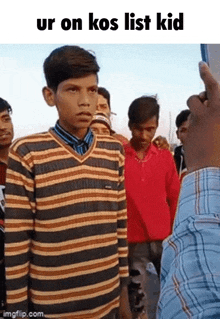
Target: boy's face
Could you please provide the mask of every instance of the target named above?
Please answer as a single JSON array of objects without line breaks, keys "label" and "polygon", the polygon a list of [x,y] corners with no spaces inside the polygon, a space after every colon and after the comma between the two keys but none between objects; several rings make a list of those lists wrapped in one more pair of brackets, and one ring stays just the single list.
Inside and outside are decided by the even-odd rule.
[{"label": "boy's face", "polygon": [[105,114],[109,117],[110,115],[110,110],[107,99],[105,98],[100,94],[98,94],[98,98],[97,109],[96,107],[97,111],[101,112]]},{"label": "boy's face", "polygon": [[7,110],[3,110],[5,111],[0,112],[0,148],[2,148],[6,147],[10,145],[12,141],[14,133],[13,132],[13,126],[12,122],[11,117]]},{"label": "boy's face", "polygon": [[67,131],[71,134],[75,135],[80,138],[84,137],[91,122],[96,109],[97,101],[98,94],[97,93],[98,88],[97,85],[97,76],[94,74],[93,74],[80,78],[72,78],[64,81],[59,84],[55,93],[52,89],[47,87],[43,89],[44,97],[47,103],[51,106],[56,105],[58,111],[59,117],[59,124]]},{"label": "boy's face", "polygon": [[108,127],[104,124],[102,123],[96,122],[91,124],[91,129],[98,135],[110,135],[110,131]]},{"label": "boy's face", "polygon": [[186,138],[189,125],[189,117],[187,120],[183,122],[176,132],[177,136],[177,137],[181,142],[184,145]]},{"label": "boy's face", "polygon": [[148,120],[143,123],[139,124],[133,124],[130,129],[131,129],[132,137],[132,144],[136,146],[134,147],[138,150],[146,150],[149,145],[153,139],[155,135],[158,125],[158,121],[156,116],[153,116],[152,118]]}]

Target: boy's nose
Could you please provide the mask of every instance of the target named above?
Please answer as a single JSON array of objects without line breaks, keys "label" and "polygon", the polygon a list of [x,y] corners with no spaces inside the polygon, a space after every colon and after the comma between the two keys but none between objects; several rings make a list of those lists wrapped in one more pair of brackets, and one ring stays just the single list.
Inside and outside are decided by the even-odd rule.
[{"label": "boy's nose", "polygon": [[99,104],[96,106],[97,111],[101,111],[102,110]]},{"label": "boy's nose", "polygon": [[0,130],[3,131],[7,129],[8,125],[9,124],[3,121],[1,121],[0,124]]},{"label": "boy's nose", "polygon": [[143,131],[142,133],[141,131],[141,137],[144,141],[148,136],[147,132]]},{"label": "boy's nose", "polygon": [[90,104],[88,94],[83,92],[83,93],[80,94],[79,99],[78,101],[79,105],[89,105]]}]

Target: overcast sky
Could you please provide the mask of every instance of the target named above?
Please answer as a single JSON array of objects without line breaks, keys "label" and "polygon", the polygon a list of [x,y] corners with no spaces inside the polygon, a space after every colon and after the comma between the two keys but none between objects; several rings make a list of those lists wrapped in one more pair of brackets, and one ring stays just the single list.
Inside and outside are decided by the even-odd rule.
[{"label": "overcast sky", "polygon": [[[175,117],[183,109],[187,108],[186,103],[187,98],[192,94],[200,92],[203,88],[198,71],[198,63],[201,59],[200,48],[199,44],[84,44],[80,44],[80,46],[94,51],[101,69],[99,75],[99,85],[107,88],[111,95],[111,109],[118,115],[112,115],[113,128],[120,133],[130,138],[130,133],[127,127],[127,113],[129,105],[134,99],[143,95],[153,95],[157,94],[161,108],[160,125],[157,134],[164,135],[175,142]],[[57,118],[56,110],[47,106],[42,97],[42,88],[45,84],[42,66],[44,60],[53,49],[62,45],[32,44],[1,44],[0,61],[1,75],[0,79],[1,97],[7,100],[13,107],[13,117],[16,137],[45,130],[54,125]]]},{"label": "overcast sky", "polygon": [[[0,96],[8,101],[13,106],[13,118],[16,137],[46,130],[54,124],[57,118],[56,108],[49,108],[44,101],[41,92],[45,83],[42,67],[44,60],[54,48],[66,44],[77,44],[83,47],[94,51],[101,68],[99,75],[99,85],[107,88],[111,94],[111,103],[112,109],[117,115],[112,117],[113,128],[118,132],[130,138],[130,133],[127,127],[127,113],[129,105],[135,98],[148,94],[157,94],[161,106],[160,125],[157,133],[165,136],[175,142],[175,118],[180,111],[187,108],[186,101],[190,95],[204,90],[203,84],[199,78],[198,63],[201,59],[200,43],[219,43],[219,13],[216,9],[217,0],[210,0],[208,6],[202,6],[200,0],[179,2],[175,0],[156,0],[152,2],[143,0],[133,1],[113,0],[104,2],[100,0],[84,0],[79,3],[71,0],[64,0],[60,2],[40,0],[36,2],[26,0],[1,2],[0,37]],[[124,30],[125,13],[133,13],[135,19],[147,16],[151,18],[150,30]],[[156,19],[158,12],[165,20],[170,12],[173,20],[179,18],[181,12],[183,19],[183,30],[156,30]],[[93,17],[99,19],[117,19],[118,30],[88,30],[89,13],[93,13]],[[61,20],[81,18],[83,30],[72,30],[64,31],[61,27]],[[37,19],[51,19],[55,20],[52,30],[39,31],[37,27]]]}]

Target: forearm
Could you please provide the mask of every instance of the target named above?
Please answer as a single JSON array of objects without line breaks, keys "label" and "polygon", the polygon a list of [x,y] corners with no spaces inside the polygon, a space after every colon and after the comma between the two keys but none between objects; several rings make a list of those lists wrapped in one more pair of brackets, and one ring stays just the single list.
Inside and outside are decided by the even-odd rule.
[{"label": "forearm", "polygon": [[175,221],[174,230],[181,222],[190,217],[196,216],[200,216],[216,214],[220,214],[219,195],[220,197],[220,168],[209,167],[209,168],[201,169],[189,174],[184,178],[180,195],[178,208]]},{"label": "forearm", "polygon": [[13,160],[9,161],[9,165],[6,182],[6,200],[5,223],[5,255],[6,277],[7,309],[9,311],[18,311],[16,310],[28,311],[28,290],[29,268],[31,243],[31,239],[34,225],[33,220],[34,213],[33,186],[33,182],[30,177],[30,173],[17,159],[19,158],[13,155]]},{"label": "forearm", "polygon": [[120,300],[120,306],[119,311],[120,319],[132,319],[132,315],[130,309],[128,294],[128,292],[127,285],[125,285],[121,287]]},{"label": "forearm", "polygon": [[128,253],[127,232],[127,215],[126,204],[124,200],[119,203],[120,210],[118,212],[117,230],[118,240],[118,247],[119,267],[119,273],[121,285],[125,285],[127,284],[129,280],[128,263]]},{"label": "forearm", "polygon": [[[30,232],[28,229],[32,225],[32,221],[27,218],[25,220],[17,217],[17,219],[11,218],[11,212],[13,216],[14,215],[11,211],[8,207],[6,210],[5,233],[5,254],[6,276],[7,307],[7,310],[14,311],[20,310],[27,311],[28,289],[29,266],[30,248],[31,245]],[[19,215],[19,209],[18,212]]]},{"label": "forearm", "polygon": [[118,247],[119,269],[119,273],[121,285],[128,284],[129,279],[128,262],[128,253],[127,230],[127,211],[126,196],[124,182],[124,157],[121,153],[120,160],[119,176],[118,185],[118,191],[117,202],[118,206],[117,219],[117,227]]},{"label": "forearm", "polygon": [[[161,282],[161,294],[158,308],[159,318],[178,318],[178,313],[183,312],[183,319],[186,313],[190,312],[192,316],[204,311],[208,316],[208,311],[211,312],[220,307],[220,296],[219,292],[220,280],[219,276],[220,270],[219,258],[220,248],[219,223],[220,225],[220,207],[219,203],[220,189],[220,169],[216,168],[208,168],[194,172],[184,178],[176,217],[172,234],[164,243],[164,249],[162,257]],[[217,296],[213,299],[213,295]],[[216,304],[214,306],[214,299]]]}]

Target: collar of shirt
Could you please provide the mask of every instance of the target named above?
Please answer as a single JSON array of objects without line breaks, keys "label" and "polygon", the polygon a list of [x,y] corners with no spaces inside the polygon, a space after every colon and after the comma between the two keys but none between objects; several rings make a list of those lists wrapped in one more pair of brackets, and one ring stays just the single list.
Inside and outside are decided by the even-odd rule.
[{"label": "collar of shirt", "polygon": [[59,125],[59,124],[58,120],[57,123],[55,125],[54,130],[59,137],[63,139],[65,143],[71,146],[75,151],[81,155],[85,154],[91,145],[94,137],[92,132],[90,128],[89,127],[88,131],[83,140],[80,139],[73,135],[72,135],[69,133]]},{"label": "collar of shirt", "polygon": [[182,144],[181,151],[182,155],[184,155],[184,149]]},{"label": "collar of shirt", "polygon": [[[143,161],[146,160],[146,156],[147,157],[153,153],[154,154],[158,154],[159,150],[152,142],[143,160],[139,160],[139,161]],[[135,157],[137,157],[137,154],[133,147],[132,147],[130,143],[129,143],[124,146],[125,152],[128,155]]]}]

